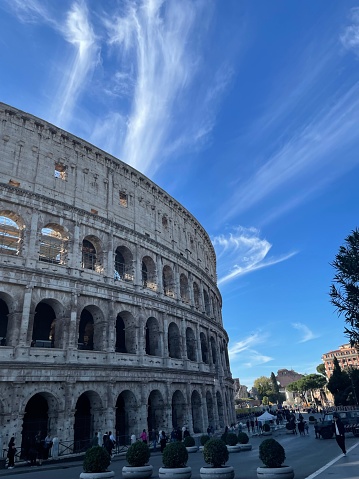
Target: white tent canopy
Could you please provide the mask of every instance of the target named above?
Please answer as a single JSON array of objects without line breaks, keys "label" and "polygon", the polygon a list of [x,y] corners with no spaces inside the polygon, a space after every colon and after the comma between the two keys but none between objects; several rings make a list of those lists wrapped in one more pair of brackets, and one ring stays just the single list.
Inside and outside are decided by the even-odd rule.
[{"label": "white tent canopy", "polygon": [[257,417],[257,420],[262,422],[269,421],[275,419],[277,417],[271,414],[266,411],[261,415],[262,416]]}]

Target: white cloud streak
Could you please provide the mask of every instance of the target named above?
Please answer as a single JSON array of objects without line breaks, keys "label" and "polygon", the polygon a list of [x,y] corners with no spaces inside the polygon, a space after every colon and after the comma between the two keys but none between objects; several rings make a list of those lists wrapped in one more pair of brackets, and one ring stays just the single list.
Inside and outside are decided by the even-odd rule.
[{"label": "white cloud streak", "polygon": [[351,24],[344,29],[344,31],[340,37],[341,42],[346,49],[354,51],[359,56],[359,7],[356,7],[350,10],[350,16]]},{"label": "white cloud streak", "polygon": [[305,324],[301,323],[292,323],[292,327],[297,330],[302,334],[302,338],[297,342],[299,343],[303,343],[317,338],[318,336],[313,333]]},{"label": "white cloud streak", "polygon": [[259,237],[260,231],[254,228],[246,228],[239,226],[227,235],[222,234],[211,239],[217,253],[218,284],[219,286],[236,279],[239,277],[259,269],[271,266],[288,259],[297,253],[293,252],[276,258],[266,258],[272,246],[268,241]]},{"label": "white cloud streak", "polygon": [[263,343],[267,342],[269,337],[268,333],[258,331],[240,341],[237,341],[234,345],[230,347],[229,352],[230,361],[234,363],[240,360],[244,366],[249,368],[257,365],[266,363],[274,359],[273,358],[257,351],[254,347]]}]

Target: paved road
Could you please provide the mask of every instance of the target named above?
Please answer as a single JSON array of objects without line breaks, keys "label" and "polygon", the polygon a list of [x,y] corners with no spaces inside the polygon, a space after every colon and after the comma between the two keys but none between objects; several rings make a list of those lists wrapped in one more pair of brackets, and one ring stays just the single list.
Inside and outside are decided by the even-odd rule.
[{"label": "paved road", "polygon": [[[325,440],[315,439],[312,426],[308,437],[289,435],[283,430],[274,433],[273,437],[279,441],[285,449],[287,458],[285,463],[292,466],[295,472],[295,479],[303,479],[310,478],[325,479],[329,478],[336,479],[357,479],[359,475],[358,463],[359,455],[359,439],[348,434],[346,441],[348,450],[353,447],[346,457],[341,457],[328,468],[319,473],[320,469],[340,456],[341,452],[336,443],[335,439]],[[82,471],[82,463],[74,461],[65,463],[47,464],[37,468],[17,467],[10,471],[4,470],[0,471],[0,476],[21,475],[21,479],[77,479]],[[228,463],[235,467],[236,479],[256,479],[256,468],[261,465],[258,452],[259,444],[265,438],[253,436],[250,441],[253,447],[252,451],[231,454]],[[192,467],[192,479],[200,479],[199,472],[201,466],[205,465],[201,452],[190,454],[188,465]],[[126,464],[126,460],[122,457],[112,460],[111,468],[116,474],[116,478],[121,478],[121,468]],[[160,453],[156,453],[151,456],[150,462],[154,468],[153,479],[158,478],[158,470],[162,463]]]}]

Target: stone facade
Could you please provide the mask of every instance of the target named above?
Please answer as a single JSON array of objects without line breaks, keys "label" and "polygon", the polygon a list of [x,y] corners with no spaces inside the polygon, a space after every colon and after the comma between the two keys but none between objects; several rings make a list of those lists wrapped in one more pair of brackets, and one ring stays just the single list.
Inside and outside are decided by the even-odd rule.
[{"label": "stone facade", "polygon": [[333,373],[334,365],[334,357],[336,357],[340,366],[342,370],[346,370],[352,368],[358,369],[359,365],[359,355],[358,351],[355,347],[351,347],[349,343],[346,344],[342,345],[338,348],[340,349],[330,351],[322,355],[322,359],[325,366],[325,370],[327,378],[329,379]]},{"label": "stone facade", "polygon": [[216,284],[216,261],[214,249],[205,230],[185,208],[141,173],[92,145],[42,120],[0,103],[0,192],[0,436],[4,444],[13,433],[24,448],[35,432],[49,430],[64,443],[74,443],[73,450],[80,450],[96,431],[113,430],[124,440],[133,432],[138,436],[142,429],[170,429],[187,425],[192,433],[205,431],[209,423],[216,429],[235,421],[234,392],[227,351],[228,337],[222,323],[220,294]]}]

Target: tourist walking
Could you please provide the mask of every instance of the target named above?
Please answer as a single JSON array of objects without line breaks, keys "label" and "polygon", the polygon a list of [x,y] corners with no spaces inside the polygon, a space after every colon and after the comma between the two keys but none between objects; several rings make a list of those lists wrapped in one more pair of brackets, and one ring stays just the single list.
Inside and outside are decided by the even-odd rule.
[{"label": "tourist walking", "polygon": [[345,437],[345,433],[344,426],[340,418],[338,413],[335,412],[333,415],[333,432],[335,433],[335,437],[337,442],[345,457],[346,456]]},{"label": "tourist walking", "polygon": [[8,444],[8,450],[7,454],[8,462],[8,469],[13,469],[15,464],[14,463],[15,455],[16,451],[15,442],[15,438],[13,437],[12,436]]},{"label": "tourist walking", "polygon": [[160,438],[160,446],[161,454],[166,446],[166,435],[164,431],[161,431]]},{"label": "tourist walking", "polygon": [[154,429],[152,429],[149,435],[149,439],[152,444],[153,448],[153,451],[156,451],[157,441],[157,435]]},{"label": "tourist walking", "polygon": [[42,466],[43,459],[44,455],[43,448],[43,441],[41,437],[41,431],[38,431],[37,435],[35,437],[35,444],[38,462],[38,466]]},{"label": "tourist walking", "polygon": [[95,432],[94,436],[92,440],[92,444],[91,442],[92,447],[98,446],[99,444],[98,432]]},{"label": "tourist walking", "polygon": [[50,434],[49,432],[45,438],[44,443],[44,458],[45,460],[49,458],[50,451],[52,447],[53,443],[52,444],[52,439]]},{"label": "tourist walking", "polygon": [[147,435],[146,429],[143,429],[143,430],[140,436],[141,440],[145,443],[147,443],[148,438]]}]

